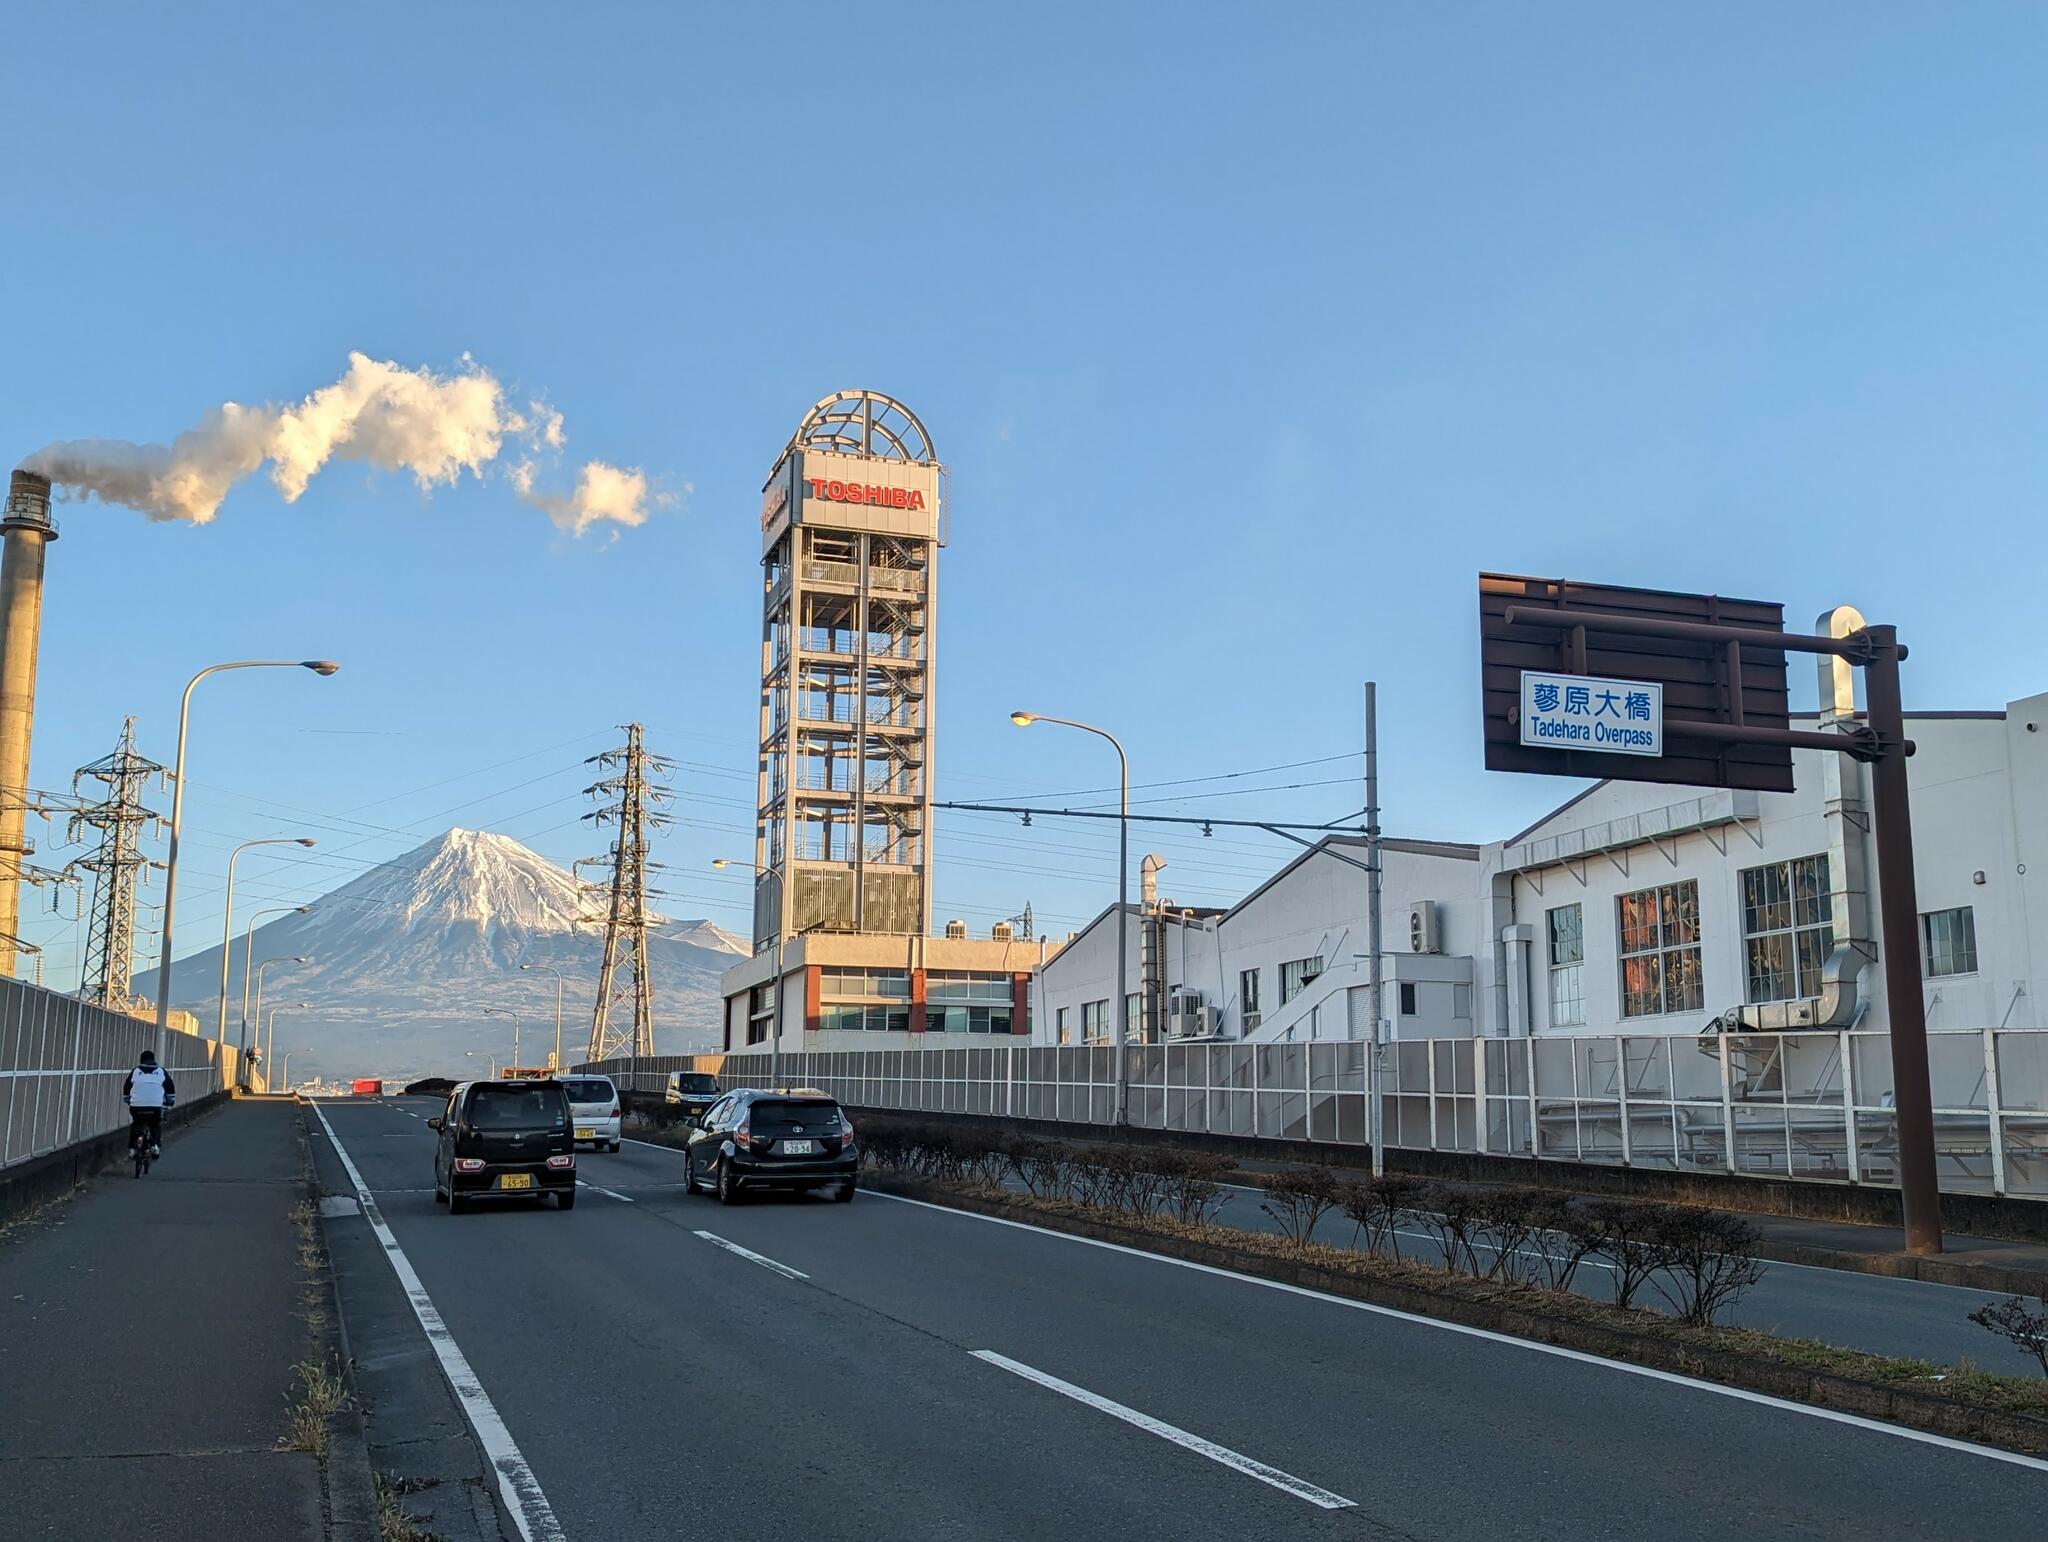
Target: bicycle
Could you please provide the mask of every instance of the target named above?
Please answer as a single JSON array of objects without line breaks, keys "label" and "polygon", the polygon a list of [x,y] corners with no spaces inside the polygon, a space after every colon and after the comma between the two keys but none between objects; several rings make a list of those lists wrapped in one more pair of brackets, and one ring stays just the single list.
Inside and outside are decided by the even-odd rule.
[{"label": "bicycle", "polygon": [[146,1175],[151,1165],[151,1146],[147,1126],[142,1124],[136,1124],[131,1131],[131,1146],[134,1164],[134,1176],[139,1179]]}]

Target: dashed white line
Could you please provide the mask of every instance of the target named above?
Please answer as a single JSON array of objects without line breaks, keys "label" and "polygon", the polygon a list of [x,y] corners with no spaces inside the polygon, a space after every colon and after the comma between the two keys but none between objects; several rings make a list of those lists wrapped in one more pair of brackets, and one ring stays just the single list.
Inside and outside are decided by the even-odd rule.
[{"label": "dashed white line", "polygon": [[578,1186],[592,1190],[615,1200],[629,1204],[636,1203],[631,1197],[591,1183],[579,1178],[577,1182]]},{"label": "dashed white line", "polygon": [[976,1358],[1059,1393],[1092,1408],[1327,1510],[1352,1507],[1356,1502],[1235,1451],[990,1350],[971,1351]]},{"label": "dashed white line", "polygon": [[566,1536],[530,1467],[449,1330],[391,1230],[385,1222],[367,1185],[318,1104],[312,1105],[356,1193],[357,1200],[391,1264],[455,1394],[497,1474],[500,1494],[524,1542],[566,1542]]},{"label": "dashed white line", "polygon": [[866,1191],[873,1196],[967,1219],[1023,1230],[1085,1246],[1093,1247],[1421,1326],[1669,1384],[2048,1473],[2048,1459],[2003,1450],[1760,1393],[1470,1326],[1439,1320],[1282,1282],[995,1216],[989,1216],[877,1190]]},{"label": "dashed white line", "polygon": [[808,1276],[804,1273],[705,1230],[698,1230],[693,1234],[715,1245],[788,1278],[807,1281]]}]

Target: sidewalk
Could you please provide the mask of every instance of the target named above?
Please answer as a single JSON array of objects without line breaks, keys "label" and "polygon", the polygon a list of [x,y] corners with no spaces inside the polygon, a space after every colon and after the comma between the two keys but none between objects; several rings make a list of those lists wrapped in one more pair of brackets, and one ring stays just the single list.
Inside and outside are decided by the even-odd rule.
[{"label": "sidewalk", "polygon": [[144,1180],[113,1171],[0,1242],[0,1529],[10,1538],[152,1537],[168,1542],[316,1538],[322,1533],[320,1473],[312,1454],[278,1452],[294,1365],[311,1355],[290,1211],[302,1192],[296,1109],[287,1103],[243,1100],[225,1105],[188,1128],[167,1132],[163,1159]]}]

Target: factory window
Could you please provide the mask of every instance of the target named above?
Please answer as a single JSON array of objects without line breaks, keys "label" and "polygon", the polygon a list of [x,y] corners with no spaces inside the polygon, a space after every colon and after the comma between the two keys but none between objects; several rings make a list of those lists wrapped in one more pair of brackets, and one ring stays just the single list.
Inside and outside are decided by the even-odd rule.
[{"label": "factory window", "polygon": [[750,988],[748,1005],[749,1011],[746,1042],[751,1045],[764,1042],[772,1033],[775,1009],[775,984],[770,982]]},{"label": "factory window", "polygon": [[1127,1044],[1142,1042],[1141,1033],[1141,995],[1134,992],[1126,995],[1124,999],[1124,1031]]},{"label": "factory window", "polygon": [[1240,999],[1242,1019],[1242,1031],[1248,1033],[1256,1029],[1261,1021],[1260,995],[1259,991],[1260,971],[1256,968],[1240,972]]},{"label": "factory window", "polygon": [[1082,1006],[1082,1043],[1089,1044],[1106,1042],[1108,1035],[1108,999],[1086,1002]]},{"label": "factory window", "polygon": [[1617,902],[1623,1017],[1641,1017],[1703,1008],[1703,993],[1697,883],[1690,880],[1620,895]]},{"label": "factory window", "polygon": [[1759,1003],[1816,997],[1820,994],[1822,967],[1833,945],[1827,855],[1819,855],[1756,867],[1741,872],[1747,1001]]},{"label": "factory window", "polygon": [[1313,957],[1282,963],[1280,967],[1280,999],[1283,1006],[1297,995],[1323,971],[1325,960],[1319,955]]},{"label": "factory window", "polygon": [[1923,914],[1921,920],[1927,974],[1932,977],[1974,974],[1978,968],[1973,908],[1964,907]]},{"label": "factory window", "polygon": [[1400,982],[1399,987],[1399,1011],[1401,1016],[1415,1016],[1418,1012],[1418,995],[1416,982]]},{"label": "factory window", "polygon": [[1582,1026],[1585,1022],[1582,974],[1583,952],[1583,918],[1581,904],[1574,903],[1550,909],[1547,913],[1550,1023],[1551,1027]]},{"label": "factory window", "polygon": [[893,1000],[908,1000],[910,994],[909,977],[906,973],[831,967],[822,970],[821,990],[825,997],[835,999],[862,998],[881,998]]},{"label": "factory window", "polygon": [[1056,1009],[1056,1037],[1058,1044],[1070,1044],[1069,1009],[1063,1006]]},{"label": "factory window", "polygon": [[929,971],[927,975],[927,1001],[951,1004],[962,1003],[987,1003],[1008,1005],[1013,1001],[1014,986],[1011,976],[960,972]]},{"label": "factory window", "polygon": [[926,1009],[926,1032],[981,1033],[1008,1034],[1011,1030],[1011,1008],[1007,1005],[999,1007],[984,1006],[934,1005]]},{"label": "factory window", "polygon": [[908,1032],[910,1027],[910,1012],[907,1005],[874,1004],[825,1004],[820,1009],[820,1027],[827,1030]]}]

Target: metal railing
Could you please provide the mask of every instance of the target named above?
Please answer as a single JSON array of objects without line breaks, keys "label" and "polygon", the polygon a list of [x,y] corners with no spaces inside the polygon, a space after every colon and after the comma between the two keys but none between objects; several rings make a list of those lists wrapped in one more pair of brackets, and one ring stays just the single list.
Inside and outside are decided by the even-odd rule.
[{"label": "metal railing", "polygon": [[[1408,1040],[1380,1046],[1378,1072],[1388,1148],[1493,1154],[1896,1187],[1897,1149],[1888,1035],[1872,1031],[1691,1037],[1622,1035]],[[1129,1119],[1138,1127],[1365,1145],[1375,1073],[1362,1041],[1131,1046]],[[856,1106],[912,1112],[953,1112],[1095,1124],[1112,1122],[1115,1092],[1113,1047],[1020,1045],[784,1053],[782,1083],[816,1087]],[[2048,1030],[1939,1030],[1929,1035],[1939,1179],[1944,1190],[2048,1199]],[[728,1086],[766,1083],[769,1060],[762,1046],[739,1053],[596,1063],[628,1090],[656,1094],[674,1069],[709,1071]]]},{"label": "metal railing", "polygon": [[153,1023],[11,979],[0,979],[0,1169],[30,1160],[72,1143],[125,1127],[129,1121],[121,1099],[122,1080],[145,1048],[154,1047],[175,1082],[180,1103],[190,1104],[234,1082],[237,1050],[181,1031],[167,1032],[159,1043]]}]

